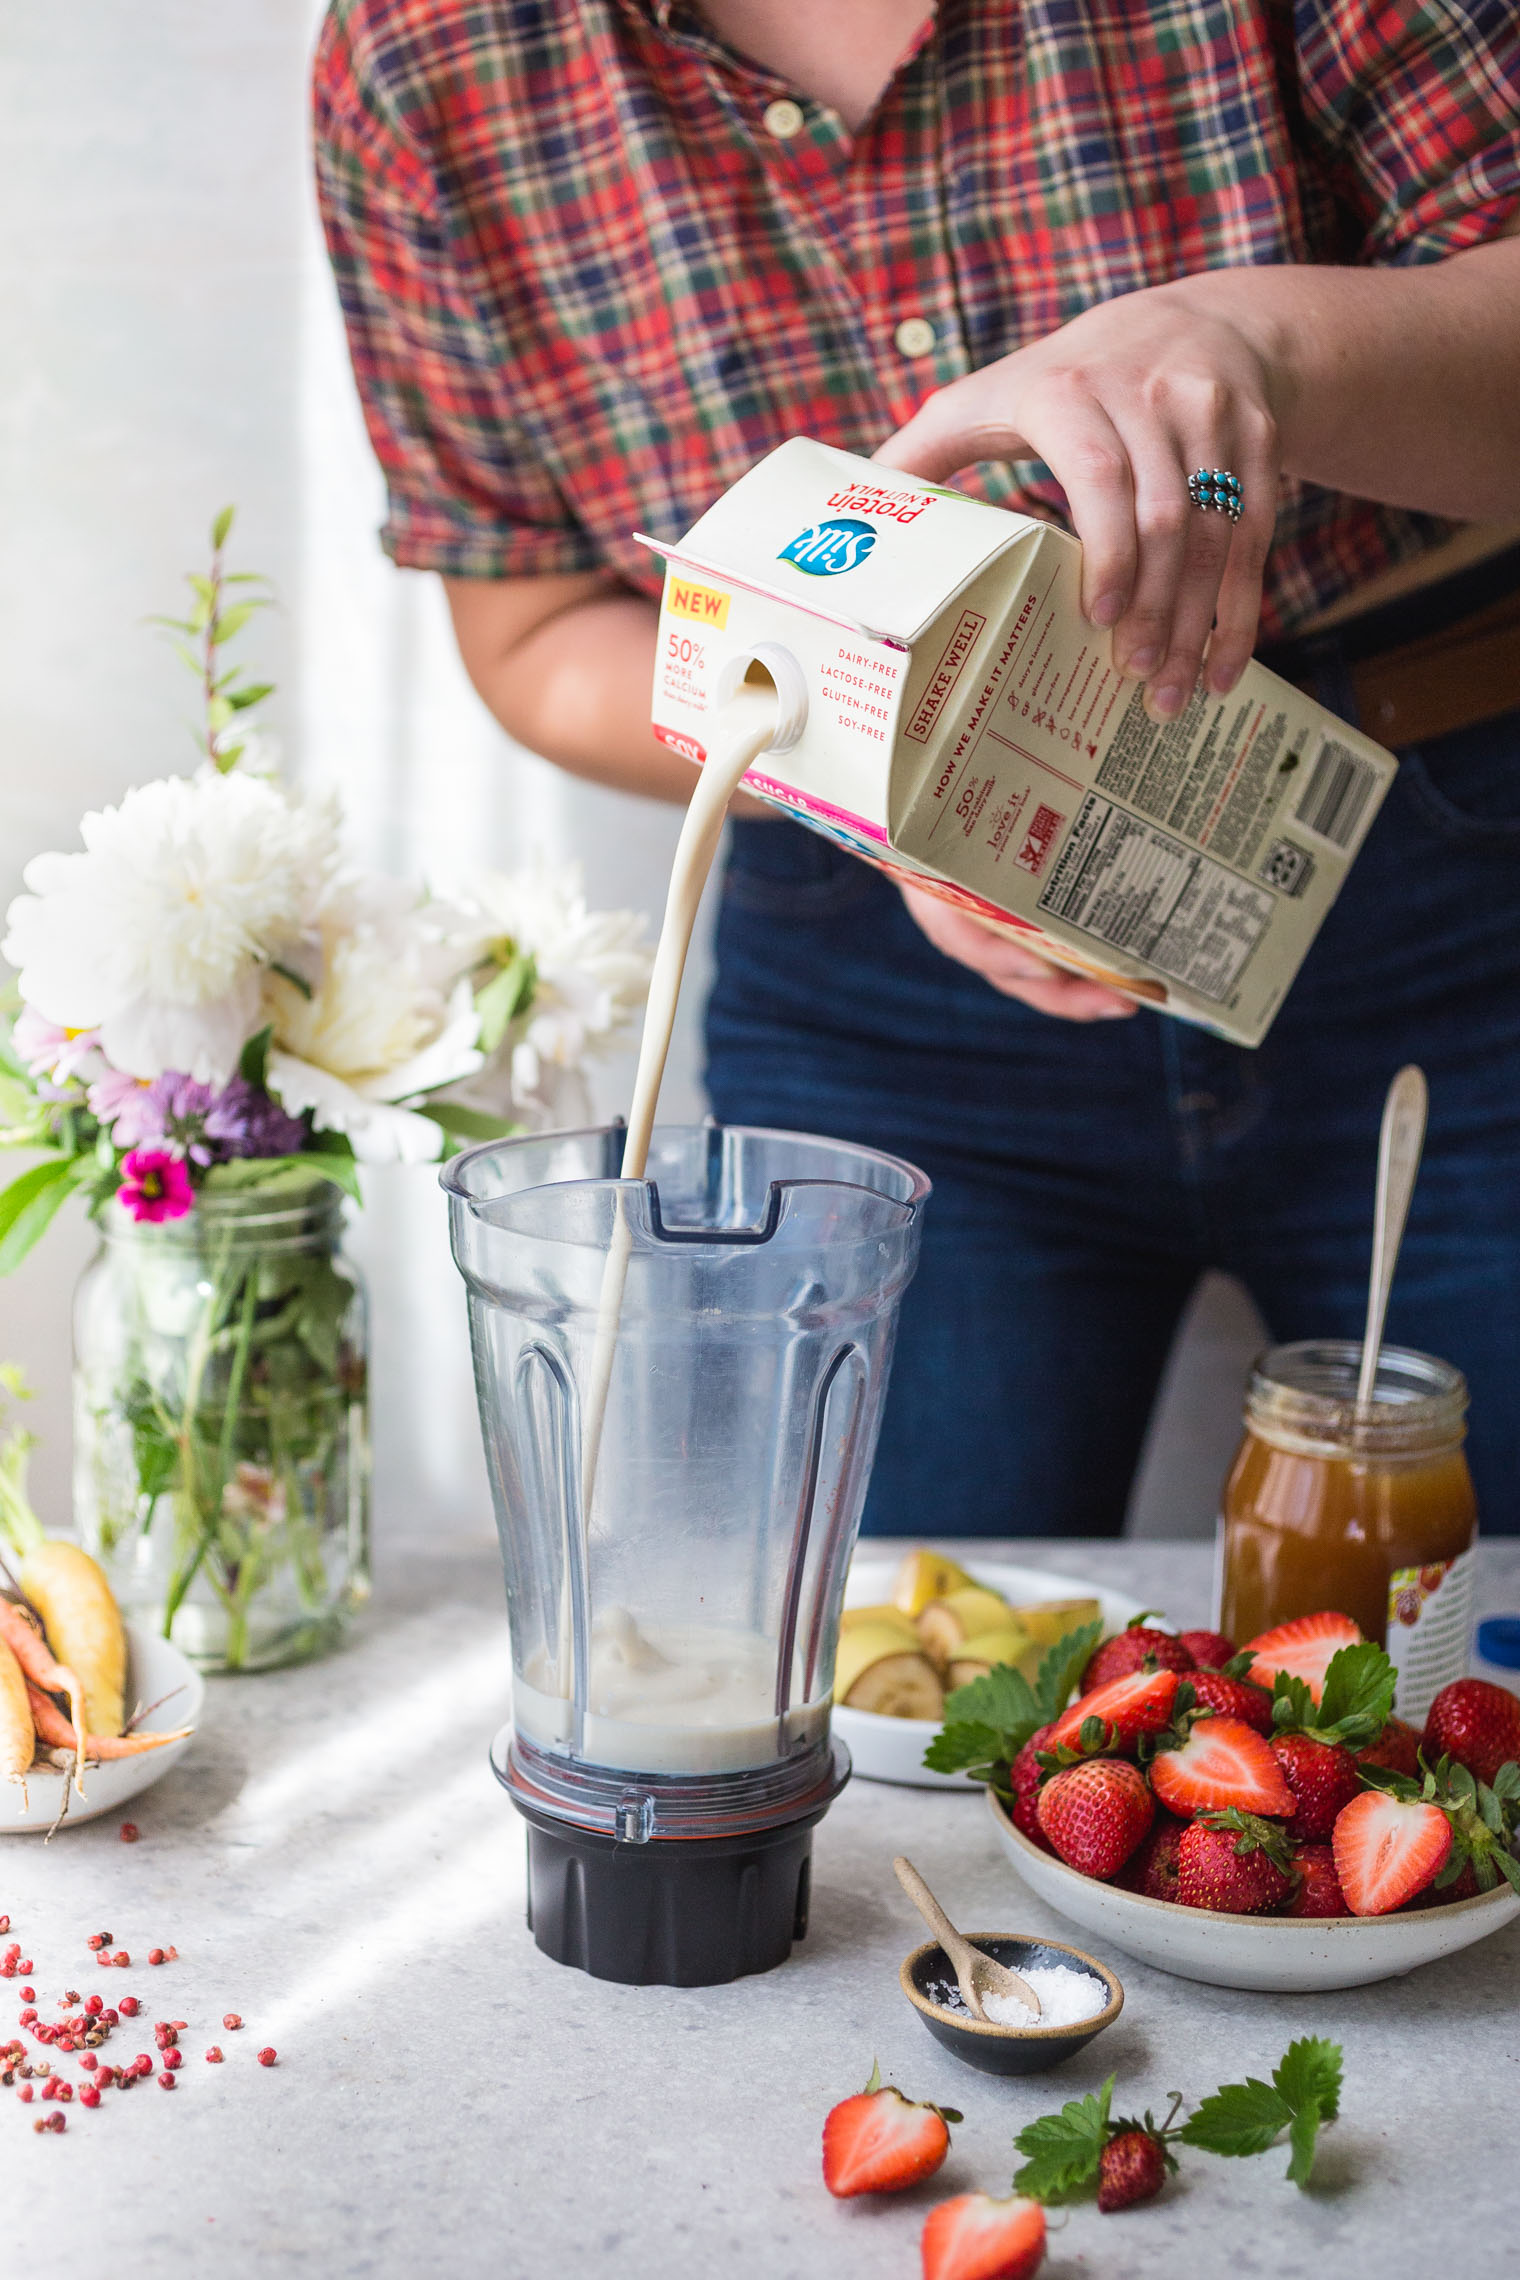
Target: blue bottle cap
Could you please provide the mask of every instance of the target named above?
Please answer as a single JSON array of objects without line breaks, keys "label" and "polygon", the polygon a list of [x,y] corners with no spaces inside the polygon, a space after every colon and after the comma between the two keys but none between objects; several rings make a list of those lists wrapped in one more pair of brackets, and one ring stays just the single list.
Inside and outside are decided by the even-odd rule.
[{"label": "blue bottle cap", "polygon": [[1482,1660],[1499,1667],[1520,1669],[1520,1615],[1503,1615],[1486,1619],[1478,1625],[1476,1635],[1477,1653]]}]

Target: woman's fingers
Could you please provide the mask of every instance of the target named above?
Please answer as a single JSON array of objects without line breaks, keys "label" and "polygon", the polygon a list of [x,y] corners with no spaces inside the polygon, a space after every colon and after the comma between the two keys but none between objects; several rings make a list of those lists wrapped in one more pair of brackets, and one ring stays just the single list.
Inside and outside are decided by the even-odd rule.
[{"label": "woman's fingers", "polygon": [[1084,548],[1082,606],[1091,623],[1112,626],[1123,612],[1134,579],[1137,549],[1130,457],[1103,404],[1068,374],[1044,376],[1023,402],[1004,368],[995,366],[967,376],[930,397],[917,415],[874,452],[875,461],[935,481],[981,461],[1040,458],[1050,467],[1066,494],[1073,526]]},{"label": "woman's fingers", "polygon": [[1274,535],[1280,472],[1280,457],[1275,423],[1264,408],[1249,407],[1240,422],[1241,434],[1239,471],[1243,493],[1242,519],[1234,527],[1230,551],[1216,605],[1215,624],[1208,648],[1207,685],[1218,695],[1231,690],[1253,653],[1258,628],[1265,566]]},{"label": "woman's fingers", "polygon": [[950,904],[941,897],[903,883],[899,886],[908,910],[929,939],[941,952],[979,974],[994,988],[1052,1016],[1085,1022],[1133,1015],[1137,1007],[1119,992],[1065,973],[1011,940],[999,930]]}]

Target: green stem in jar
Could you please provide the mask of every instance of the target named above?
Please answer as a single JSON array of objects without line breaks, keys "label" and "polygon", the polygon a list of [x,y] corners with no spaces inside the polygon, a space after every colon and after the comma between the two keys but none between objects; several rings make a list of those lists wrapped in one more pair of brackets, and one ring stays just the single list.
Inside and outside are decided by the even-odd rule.
[{"label": "green stem in jar", "polygon": [[[163,1635],[170,1638],[175,1617],[208,1552],[220,1522],[226,1481],[230,1471],[259,1291],[256,1271],[250,1267],[243,1276],[242,1303],[229,1373],[216,1466],[205,1497],[195,1495],[192,1457],[205,1361],[194,1374],[193,1400],[188,1389],[185,1425],[188,1500],[198,1519],[198,1534],[190,1560],[171,1581],[165,1604]],[[230,1310],[232,1291],[225,1286],[225,1251],[224,1264],[203,1322],[222,1315],[224,1306]],[[208,1356],[212,1340],[203,1341]]]}]

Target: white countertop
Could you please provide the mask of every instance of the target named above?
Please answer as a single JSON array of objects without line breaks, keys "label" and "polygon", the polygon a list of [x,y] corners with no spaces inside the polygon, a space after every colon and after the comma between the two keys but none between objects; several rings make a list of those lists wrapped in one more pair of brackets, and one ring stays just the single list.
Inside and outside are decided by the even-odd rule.
[{"label": "white countertop", "polygon": [[[201,1733],[183,1764],[131,1808],[142,1838],[123,1845],[116,1817],[41,1840],[12,1836],[0,1864],[0,1905],[23,1944],[45,2017],[66,1988],[142,1998],[141,2020],[185,2018],[184,2065],[172,2096],[150,2082],[88,2111],[73,2103],[63,2135],[33,2136],[37,2104],[4,2112],[10,2271],[101,2270],[117,2280],[197,2274],[524,2280],[659,2275],[661,2280],[915,2280],[923,2214],[943,2193],[1009,2189],[1016,2130],[1117,2070],[1119,2112],[1268,2071],[1294,2035],[1333,2034],[1346,2048],[1343,2117],[1325,2134],[1311,2194],[1285,2184],[1286,2152],[1234,2163],[1184,2151],[1185,2171],[1153,2205],[1110,2218],[1086,2204],[1053,2221],[1048,2280],[1211,2280],[1446,2271],[1481,2280],[1517,2269],[1520,1925],[1406,1980],[1336,1994],[1279,1998],[1203,1987],[1112,1957],[1128,1993],[1122,2020],[1076,2059],[1046,2076],[1003,2081],[969,2072],[932,2041],[898,1992],[896,1966],[922,1933],[889,1868],[907,1850],[963,1925],[1075,1936],[1012,1876],[976,1799],[852,1783],[816,1831],[811,1932],[780,1971],[706,1991],[608,1986],[548,1962],[524,1928],[524,1834],[486,1765],[486,1743],[507,1712],[506,1621],[494,1556],[483,1550],[403,1553],[391,1548],[380,1593],[347,1653],[297,1671],[213,1684]],[[908,2094],[964,2108],[949,2161],[931,2186],[896,2200],[832,2202],[819,2180],[819,2127],[831,2103],[863,2085],[874,2059]],[[986,1545],[975,1550],[1105,1578],[1186,1622],[1207,1619],[1211,1553],[1199,1544]],[[1484,1549],[1484,1607],[1520,1606],[1520,1544]],[[85,1940],[104,1928],[135,1957],[131,1970],[99,1972]],[[122,2022],[113,2061],[154,2045]],[[0,2040],[8,2035],[15,1982],[0,1982]],[[173,1943],[178,1962],[148,1969],[147,1949]]]}]

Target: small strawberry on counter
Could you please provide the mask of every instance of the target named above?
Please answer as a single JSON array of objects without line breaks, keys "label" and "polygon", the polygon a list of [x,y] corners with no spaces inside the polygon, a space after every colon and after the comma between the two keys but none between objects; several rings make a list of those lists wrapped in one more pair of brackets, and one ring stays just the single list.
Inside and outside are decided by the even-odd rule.
[{"label": "small strawberry on counter", "polygon": [[864,2091],[838,2103],[824,2120],[822,2155],[824,2181],[831,2194],[841,2198],[867,2193],[900,2191],[933,2174],[942,2165],[950,2146],[948,2124],[962,2121],[959,2111],[908,2101],[894,2086],[881,2084],[879,2066],[875,2066]]},{"label": "small strawberry on counter", "polygon": [[1038,2203],[1018,2197],[999,2199],[984,2193],[964,2194],[937,2205],[928,2215],[921,2238],[923,2280],[1029,2280],[1043,2260],[1046,2246],[1046,2218]]}]

